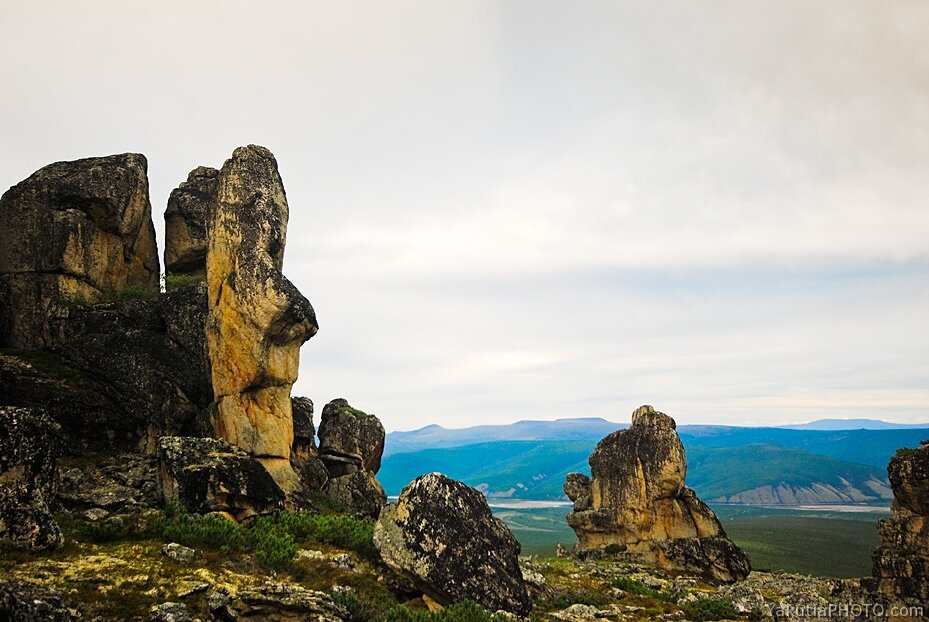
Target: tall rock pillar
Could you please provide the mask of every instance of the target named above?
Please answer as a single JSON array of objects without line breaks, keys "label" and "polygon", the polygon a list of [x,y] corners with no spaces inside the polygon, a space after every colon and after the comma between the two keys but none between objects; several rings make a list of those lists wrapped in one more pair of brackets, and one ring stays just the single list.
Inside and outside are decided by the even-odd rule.
[{"label": "tall rock pillar", "polygon": [[285,492],[292,492],[300,483],[289,461],[294,432],[290,391],[297,377],[300,346],[319,330],[312,305],[282,273],[289,208],[274,156],[264,147],[251,145],[236,149],[219,173],[215,207],[210,230],[206,260],[209,308],[206,333],[215,401],[212,423],[217,436],[248,451],[260,461]]}]

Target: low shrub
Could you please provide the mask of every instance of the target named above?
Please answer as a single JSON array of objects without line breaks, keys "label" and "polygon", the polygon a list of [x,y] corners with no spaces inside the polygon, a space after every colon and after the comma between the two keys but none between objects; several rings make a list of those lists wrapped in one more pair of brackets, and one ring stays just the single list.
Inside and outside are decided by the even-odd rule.
[{"label": "low shrub", "polygon": [[384,596],[363,602],[352,592],[340,592],[333,595],[334,601],[349,611],[347,622],[506,622],[508,618],[503,615],[498,615],[490,612],[473,602],[467,601],[450,605],[439,611],[413,610]]},{"label": "low shrub", "polygon": [[700,598],[688,604],[684,607],[685,612],[689,618],[695,622],[706,622],[722,620],[735,620],[741,618],[730,601],[719,598],[707,598]]}]

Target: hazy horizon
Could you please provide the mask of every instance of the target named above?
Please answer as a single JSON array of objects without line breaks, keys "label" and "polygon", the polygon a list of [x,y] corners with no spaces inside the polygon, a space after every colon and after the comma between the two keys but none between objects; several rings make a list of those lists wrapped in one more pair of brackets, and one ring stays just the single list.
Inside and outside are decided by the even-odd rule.
[{"label": "hazy horizon", "polygon": [[260,143],[276,153],[291,208],[284,272],[314,304],[321,331],[304,346],[295,394],[311,397],[318,409],[336,396],[380,417],[389,431],[437,423],[447,427],[588,416],[623,421],[641,404],[650,403],[682,424],[766,425],[830,418],[870,418],[902,423],[929,422],[929,59],[923,49],[929,34],[929,4],[915,0],[894,2],[603,2],[310,3],[53,1],[0,4],[0,77],[7,96],[0,101],[0,188],[12,186],[49,162],[132,151],[148,156],[153,213],[162,252],[166,197],[196,165],[219,166],[239,144]]}]

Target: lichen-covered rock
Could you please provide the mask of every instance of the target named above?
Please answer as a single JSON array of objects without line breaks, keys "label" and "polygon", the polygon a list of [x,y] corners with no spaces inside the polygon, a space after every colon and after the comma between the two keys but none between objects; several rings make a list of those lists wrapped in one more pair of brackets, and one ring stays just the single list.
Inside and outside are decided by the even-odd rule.
[{"label": "lichen-covered rock", "polygon": [[872,556],[873,563],[874,587],[884,594],[929,602],[929,444],[918,449],[900,453],[891,459],[887,470],[895,499],[891,506],[891,517],[877,522],[881,543]]},{"label": "lichen-covered rock", "polygon": [[183,603],[171,602],[166,602],[152,608],[148,617],[149,622],[192,622],[192,618],[187,608]]},{"label": "lichen-covered rock", "polygon": [[114,407],[106,410],[64,409],[55,413],[71,441],[86,447],[154,452],[158,437],[166,435],[204,436],[211,431],[208,410],[213,398],[209,365],[204,336],[207,311],[206,284],[196,283],[150,299],[61,307],[49,319],[49,347],[83,378],[84,386],[105,397]]},{"label": "lichen-covered rock", "polygon": [[242,448],[259,459],[288,494],[302,486],[289,461],[294,434],[290,390],[297,377],[300,346],[318,331],[315,314],[308,300],[282,274],[288,212],[286,197],[273,154],[263,147],[252,145],[236,149],[220,170],[217,182],[217,198],[210,230],[206,262],[209,297],[209,312],[206,335],[216,407],[212,423],[216,436]]},{"label": "lichen-covered rock", "polygon": [[303,492],[321,491],[329,478],[328,472],[320,458],[316,447],[313,414],[314,407],[312,401],[308,398],[295,396],[292,400],[292,410],[294,433],[294,437],[290,459],[292,467],[301,479]]},{"label": "lichen-covered rock", "polygon": [[37,350],[46,345],[45,315],[55,303],[74,297],[90,298],[103,292],[116,291],[132,286],[157,290],[159,282],[159,265],[148,191],[147,164],[145,157],[135,153],[50,164],[8,190],[0,199],[0,322],[0,345]]},{"label": "lichen-covered rock", "polygon": [[63,462],[60,466],[60,482],[56,498],[63,508],[76,513],[82,513],[85,517],[103,519],[114,513],[127,514],[135,516],[145,511],[159,508],[161,504],[158,491],[158,460],[154,456],[126,453],[91,461],[86,456],[80,459],[81,467],[68,466]]},{"label": "lichen-covered rock", "polygon": [[48,588],[20,581],[5,579],[0,579],[0,620],[15,622],[21,621],[36,622],[67,622],[80,619],[80,615],[74,610],[70,608],[59,593]]},{"label": "lichen-covered rock", "polygon": [[443,605],[471,599],[491,611],[502,610],[524,616],[530,612],[531,603],[518,561],[520,545],[504,523],[493,516],[483,496],[476,490],[438,473],[432,473],[416,479],[403,490],[398,500],[383,508],[374,530],[374,542],[383,560],[391,569],[412,582],[428,596]]},{"label": "lichen-covered rock", "polygon": [[341,622],[348,619],[348,613],[340,606],[335,603],[330,595],[318,591],[310,590],[295,584],[270,582],[255,588],[240,591],[235,598],[213,598],[215,604],[211,613],[218,619],[237,619],[241,618],[266,620],[272,622],[301,622],[309,620],[316,622]]},{"label": "lichen-covered rock", "polygon": [[189,173],[188,179],[170,193],[165,214],[165,244],[164,259],[166,273],[170,275],[191,274],[205,275],[209,227],[213,216],[219,170],[207,167],[198,167]]},{"label": "lichen-covered rock", "polygon": [[174,503],[192,513],[226,512],[240,520],[255,515],[283,509],[284,494],[261,464],[245,451],[219,439],[180,437],[163,437],[159,442],[158,450],[159,464],[159,487],[162,498],[166,503]]},{"label": "lichen-covered rock", "polygon": [[329,478],[322,491],[345,506],[346,510],[360,516],[377,517],[381,507],[386,503],[386,494],[375,476],[380,467],[385,441],[385,430],[378,418],[353,407],[343,398],[332,401],[324,407],[319,428],[319,455],[328,472]]},{"label": "lichen-covered rock", "polygon": [[0,407],[0,543],[5,543],[17,548],[32,550],[57,549],[65,542],[61,530],[50,513],[49,504],[53,501],[57,483],[58,427],[41,411],[12,407]]},{"label": "lichen-covered rock", "polygon": [[717,581],[734,581],[746,577],[751,569],[747,556],[728,539],[714,512],[690,489],[685,487],[686,459],[673,419],[649,406],[644,406],[634,411],[630,428],[615,432],[602,439],[589,459],[592,477],[589,483],[579,474],[569,474],[564,490],[575,503],[575,510],[566,518],[578,537],[577,550],[580,554],[600,553],[608,547],[623,551],[635,558],[673,570],[699,572]]},{"label": "lichen-covered rock", "polygon": [[374,474],[380,469],[385,440],[385,430],[377,417],[352,407],[345,399],[340,398],[332,401],[324,407],[319,428],[320,454],[331,474],[337,476],[362,471]]}]

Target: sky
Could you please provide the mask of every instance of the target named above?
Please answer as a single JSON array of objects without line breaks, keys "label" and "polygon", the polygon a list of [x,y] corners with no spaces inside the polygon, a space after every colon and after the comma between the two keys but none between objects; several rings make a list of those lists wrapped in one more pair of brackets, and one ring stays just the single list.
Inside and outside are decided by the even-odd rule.
[{"label": "sky", "polygon": [[198,165],[219,167],[238,145],[260,143],[276,153],[291,209],[284,272],[314,304],[321,331],[303,347],[295,392],[321,405],[339,396],[380,417],[388,430],[580,417],[626,421],[639,404],[652,404],[681,423],[764,425],[837,417],[867,417],[908,423],[929,421],[929,54],[929,4],[923,0],[865,1],[552,2],[547,0],[378,2],[0,0],[0,187],[6,189],[49,162],[127,152],[147,155],[154,220],[162,249],[166,196]]}]

